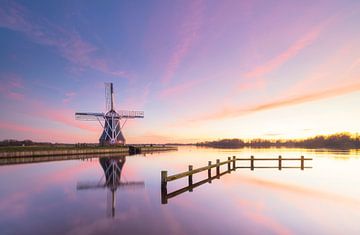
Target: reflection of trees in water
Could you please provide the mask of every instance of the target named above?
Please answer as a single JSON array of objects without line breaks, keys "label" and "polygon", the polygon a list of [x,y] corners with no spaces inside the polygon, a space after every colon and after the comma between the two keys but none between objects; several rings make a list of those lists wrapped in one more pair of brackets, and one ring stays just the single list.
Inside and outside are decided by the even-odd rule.
[{"label": "reflection of trees in water", "polygon": [[144,181],[129,181],[125,182],[121,181],[121,173],[126,161],[125,155],[120,157],[107,157],[99,158],[99,162],[104,172],[104,174],[101,178],[99,182],[95,183],[96,182],[80,182],[76,185],[78,190],[94,189],[103,188],[109,188],[109,193],[107,199],[108,201],[107,206],[108,210],[108,214],[114,217],[115,215],[116,190],[120,187],[132,187],[130,188],[144,187]]}]

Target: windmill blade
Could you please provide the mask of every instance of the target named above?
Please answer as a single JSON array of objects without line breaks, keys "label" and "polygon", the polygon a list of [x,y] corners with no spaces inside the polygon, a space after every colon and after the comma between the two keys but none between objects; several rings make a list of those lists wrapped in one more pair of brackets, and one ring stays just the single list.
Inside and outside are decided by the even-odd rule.
[{"label": "windmill blade", "polygon": [[139,118],[144,118],[144,111],[133,111],[125,110],[122,110],[118,111],[118,113],[121,119],[122,118],[126,118],[130,119]]},{"label": "windmill blade", "polygon": [[83,190],[94,189],[105,188],[106,186],[105,184],[101,184],[97,182],[78,182],[77,185],[77,190]]},{"label": "windmill blade", "polygon": [[132,189],[140,188],[144,188],[145,186],[145,185],[144,181],[130,181],[128,182],[120,182],[119,187],[126,188],[134,188]]},{"label": "windmill blade", "polygon": [[[94,182],[78,182],[77,185],[77,190],[83,190],[96,189],[105,188],[108,186],[104,183]],[[144,188],[145,186],[145,185],[144,181],[132,181],[128,182],[121,182],[114,186],[116,186],[120,188],[132,188],[130,189]]]},{"label": "windmill blade", "polygon": [[104,118],[104,113],[82,113],[79,112],[75,113],[75,115],[76,120],[90,121],[94,121],[101,120]]},{"label": "windmill blade", "polygon": [[105,83],[105,97],[106,105],[105,103],[106,111],[107,112],[111,110],[114,110],[114,102],[113,87],[113,83]]}]

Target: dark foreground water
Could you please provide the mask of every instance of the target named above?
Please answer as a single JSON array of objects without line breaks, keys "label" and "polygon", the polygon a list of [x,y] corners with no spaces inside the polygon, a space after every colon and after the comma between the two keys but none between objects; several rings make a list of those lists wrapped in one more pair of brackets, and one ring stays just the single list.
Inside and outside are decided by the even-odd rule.
[{"label": "dark foreground water", "polygon": [[[297,149],[260,149],[222,150],[205,148],[183,147],[177,151],[113,158],[94,158],[90,160],[75,160],[16,165],[0,166],[0,234],[360,234],[360,153],[355,151],[346,152],[320,151]],[[224,161],[229,156],[248,157],[252,154],[256,157],[276,157],[280,154],[284,157],[314,157],[313,161],[306,164],[314,167],[303,171],[296,169],[284,169],[280,171],[272,169],[257,169],[253,171],[246,169],[239,169],[218,179],[168,200],[168,204],[161,204],[160,170],[168,170],[170,174],[183,172],[190,163],[195,168],[204,166],[218,158]],[[168,193],[187,185],[187,178],[168,183]],[[120,181],[108,171],[106,178],[104,171],[113,162],[121,171]],[[207,174],[197,174],[194,178],[194,183],[205,178]],[[107,177],[109,185],[104,185]],[[225,164],[221,170],[227,170]]]}]

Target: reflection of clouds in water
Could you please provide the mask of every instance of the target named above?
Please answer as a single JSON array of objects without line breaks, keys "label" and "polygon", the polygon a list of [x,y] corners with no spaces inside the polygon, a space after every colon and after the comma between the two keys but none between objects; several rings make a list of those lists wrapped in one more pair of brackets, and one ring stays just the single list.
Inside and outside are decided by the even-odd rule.
[{"label": "reflection of clouds in water", "polygon": [[22,217],[26,215],[28,211],[28,207],[27,194],[23,192],[15,192],[15,193],[8,195],[4,198],[1,199],[0,204],[0,215],[6,216],[8,220],[10,217],[15,219],[16,218]]},{"label": "reflection of clouds in water", "polygon": [[[294,234],[288,228],[280,223],[270,216],[265,215],[265,213],[261,210],[254,210],[250,208],[240,208],[242,209],[241,213],[246,217],[254,222],[255,222],[254,228],[254,232],[258,230],[259,226],[263,226],[261,227],[264,228],[276,234],[283,234],[281,235],[290,234]],[[269,231],[265,231],[268,233]],[[258,232],[261,233],[263,232]]]},{"label": "reflection of clouds in water", "polygon": [[264,187],[269,188],[273,190],[280,190],[290,192],[298,195],[300,194],[304,196],[313,197],[334,201],[346,204],[350,206],[360,207],[360,201],[357,199],[343,196],[328,192],[321,191],[313,189],[282,183],[260,179],[258,178],[242,176],[241,178],[241,182],[243,183],[247,183]]}]

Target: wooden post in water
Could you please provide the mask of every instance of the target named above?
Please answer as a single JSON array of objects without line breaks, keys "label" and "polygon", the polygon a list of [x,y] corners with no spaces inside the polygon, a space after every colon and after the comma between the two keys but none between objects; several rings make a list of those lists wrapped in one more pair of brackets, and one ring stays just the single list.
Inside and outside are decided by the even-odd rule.
[{"label": "wooden post in water", "polygon": [[218,158],[216,161],[216,170],[217,178],[220,178],[220,161]]},{"label": "wooden post in water", "polygon": [[161,202],[162,204],[166,204],[168,203],[167,196],[167,171],[161,171]]},{"label": "wooden post in water", "polygon": [[228,167],[228,171],[230,174],[231,168],[231,164],[230,160],[231,162],[231,157],[228,157],[228,165],[227,163]]},{"label": "wooden post in water", "polygon": [[250,167],[253,172],[254,169],[254,156],[251,156],[251,158]]},{"label": "wooden post in water", "polygon": [[301,170],[304,170],[304,156],[301,156]]},{"label": "wooden post in water", "polygon": [[161,185],[162,189],[163,187],[167,187],[167,171],[161,171]]},{"label": "wooden post in water", "polygon": [[[193,182],[193,177],[192,176],[194,175],[190,174],[189,173],[188,180],[189,186],[192,186]],[[191,171],[193,170],[193,166],[191,165],[189,165],[188,170]],[[190,189],[189,191],[191,192],[194,190]]]},{"label": "wooden post in water", "polygon": [[233,165],[233,169],[235,172],[236,164],[236,158],[237,157],[233,156],[233,163],[232,161]]},{"label": "wooden post in water", "polygon": [[278,169],[281,170],[282,170],[282,158],[280,154],[279,156],[278,159],[279,157],[278,164]]},{"label": "wooden post in water", "polygon": [[[209,168],[208,171],[208,179],[211,179],[211,168]],[[208,166],[210,167],[212,162],[210,161],[208,161]],[[211,183],[211,180],[208,182]]]}]

